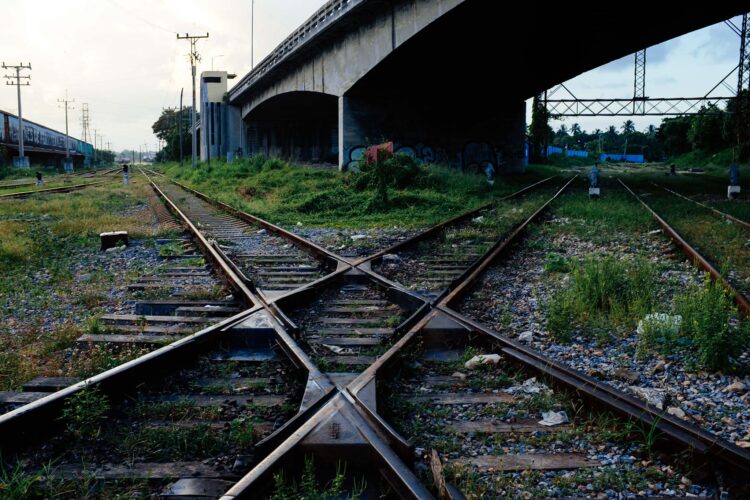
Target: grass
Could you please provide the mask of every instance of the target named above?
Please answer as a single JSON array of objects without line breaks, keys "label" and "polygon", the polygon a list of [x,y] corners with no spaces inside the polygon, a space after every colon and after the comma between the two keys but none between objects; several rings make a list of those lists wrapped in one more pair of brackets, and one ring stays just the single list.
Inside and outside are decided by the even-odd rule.
[{"label": "grass", "polygon": [[66,400],[59,419],[65,422],[67,431],[78,438],[90,438],[98,436],[101,426],[105,419],[110,408],[110,404],[108,398],[96,387],[87,386]]},{"label": "grass", "polygon": [[550,296],[547,305],[548,331],[560,341],[569,341],[574,331],[579,328],[584,334],[601,333],[606,334],[611,327],[633,328],[636,320],[651,312],[657,301],[656,293],[658,278],[657,268],[654,264],[642,258],[636,258],[624,260],[620,257],[610,256],[593,256],[572,263],[572,269],[568,283]]},{"label": "grass", "polygon": [[[41,195],[22,200],[7,200],[0,202],[0,286],[0,314],[5,320],[0,325],[0,390],[16,390],[26,381],[36,376],[90,376],[143,353],[137,349],[119,351],[96,348],[70,356],[60,351],[73,347],[76,338],[87,330],[95,333],[102,329],[95,319],[110,301],[112,287],[133,279],[146,269],[137,263],[121,272],[102,270],[87,254],[99,254],[99,233],[112,230],[127,230],[132,239],[150,240],[162,235],[158,230],[148,202],[149,187],[143,178],[136,176],[127,187],[115,182],[77,192],[60,195]],[[217,289],[197,291],[198,295],[214,297],[221,294]]]},{"label": "grass", "polygon": [[377,190],[373,187],[357,187],[357,174],[288,164],[279,160],[256,157],[231,163],[213,162],[211,166],[202,163],[194,170],[174,164],[166,164],[162,169],[168,176],[233,206],[276,223],[294,226],[298,221],[308,226],[317,226],[357,228],[391,226],[419,227],[438,223],[451,216],[492,201],[550,175],[551,167],[531,166],[525,175],[502,177],[490,189],[483,176],[462,174],[456,171],[438,167],[422,168],[418,180],[408,187],[400,188],[391,187],[388,191],[388,206],[374,209],[372,202]]},{"label": "grass", "polygon": [[674,297],[674,311],[681,319],[676,333],[671,329],[659,329],[645,325],[639,339],[639,353],[656,352],[669,355],[680,349],[684,350],[689,362],[697,368],[716,370],[724,370],[733,367],[735,357],[744,350],[750,337],[750,322],[739,319],[739,313],[732,297],[722,285],[706,276],[703,285],[692,285]]},{"label": "grass", "polygon": [[[318,473],[312,456],[305,456],[305,461],[298,485],[295,479],[288,480],[283,470],[273,474],[274,486],[269,500],[291,500],[299,498],[316,500],[330,499],[328,498],[355,500],[361,498],[367,486],[364,478],[348,478],[346,474],[346,463],[337,463],[335,474],[332,480],[324,486],[320,486],[317,478]],[[351,486],[347,487],[348,482]]]}]

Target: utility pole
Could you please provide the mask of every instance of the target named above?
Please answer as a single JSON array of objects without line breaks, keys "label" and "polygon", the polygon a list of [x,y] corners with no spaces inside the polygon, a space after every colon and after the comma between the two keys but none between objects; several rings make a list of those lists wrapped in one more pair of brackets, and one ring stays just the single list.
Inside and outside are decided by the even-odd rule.
[{"label": "utility pole", "polygon": [[179,137],[180,159],[180,166],[184,165],[183,164],[183,139],[182,135],[183,127],[183,117],[182,113],[183,107],[183,94],[184,88],[182,88],[180,94],[179,120],[178,129],[179,127]]},{"label": "utility pole", "polygon": [[[30,86],[30,75],[22,76],[21,71],[26,69],[31,70],[31,66],[30,63],[26,65],[20,63],[17,65],[6,65],[3,61],[2,68],[15,70],[16,73],[15,78],[16,82],[13,83],[13,75],[4,75],[7,80],[5,85],[13,85],[17,86],[18,111],[19,133],[19,158],[17,166],[24,168],[28,168],[29,164],[25,156],[23,139],[24,131],[24,127],[22,114],[21,93],[21,86]],[[21,83],[22,79],[26,82]]]},{"label": "utility pole", "polygon": [[196,92],[195,87],[196,65],[200,60],[200,56],[196,48],[197,39],[209,38],[209,34],[207,31],[206,35],[192,36],[186,33],[184,36],[177,34],[177,40],[189,40],[190,44],[190,51],[189,55],[191,64],[192,101],[192,167],[197,168],[197,145],[196,122]]},{"label": "utility pole", "polygon": [[96,166],[96,154],[97,144],[96,142],[98,129],[93,129],[94,135],[93,147],[94,153],[94,163]]},{"label": "utility pole", "polygon": [[75,99],[68,99],[67,92],[66,93],[66,97],[63,99],[58,99],[59,107],[64,108],[65,112],[66,155],[65,166],[65,171],[72,171],[72,161],[70,158],[69,135],[68,128],[68,111],[75,108],[69,104],[75,102]]}]

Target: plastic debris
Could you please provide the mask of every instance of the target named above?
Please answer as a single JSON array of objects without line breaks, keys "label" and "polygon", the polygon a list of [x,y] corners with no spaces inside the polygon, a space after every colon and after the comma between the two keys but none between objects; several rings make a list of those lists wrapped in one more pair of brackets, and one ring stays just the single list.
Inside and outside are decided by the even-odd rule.
[{"label": "plastic debris", "polygon": [[570,421],[565,411],[561,411],[557,412],[553,411],[547,412],[542,412],[542,420],[537,423],[546,426],[554,426],[567,423]]},{"label": "plastic debris", "polygon": [[524,331],[519,335],[518,340],[521,342],[531,342],[533,339],[533,335],[532,331]]},{"label": "plastic debris", "polygon": [[673,316],[663,313],[654,313],[645,315],[644,319],[639,321],[637,328],[637,333],[642,336],[646,327],[667,333],[669,333],[673,335],[678,333],[680,329],[682,321],[682,317],[678,315]]},{"label": "plastic debris", "polygon": [[480,365],[487,364],[498,364],[500,360],[500,356],[497,354],[489,354],[487,355],[483,354],[475,356],[469,360],[465,364],[465,368],[472,369]]},{"label": "plastic debris", "polygon": [[505,389],[505,392],[512,394],[518,393],[531,394],[537,394],[545,392],[552,392],[545,384],[537,382],[536,377],[532,377],[521,384]]}]

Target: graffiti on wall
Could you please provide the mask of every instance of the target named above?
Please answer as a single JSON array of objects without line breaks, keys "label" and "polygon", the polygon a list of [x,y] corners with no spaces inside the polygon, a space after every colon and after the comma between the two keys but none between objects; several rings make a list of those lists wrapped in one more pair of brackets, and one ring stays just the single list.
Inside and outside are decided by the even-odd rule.
[{"label": "graffiti on wall", "polygon": [[[23,131],[24,145],[42,148],[49,150],[65,151],[67,142],[71,151],[90,156],[93,151],[93,146],[80,140],[70,137],[66,142],[66,135],[28,121],[24,123]],[[9,114],[0,113],[0,121],[2,121],[2,129],[7,129],[8,133],[3,133],[2,142],[14,145],[18,144],[19,134],[19,123],[17,117]]]},{"label": "graffiti on wall", "polygon": [[[448,165],[454,168],[458,168],[465,172],[481,173],[488,163],[492,163],[499,172],[504,164],[503,153],[488,142],[467,142],[452,158],[444,148],[434,148],[421,142],[414,145],[395,143],[394,150],[395,154],[404,154],[414,158],[419,164],[441,164]],[[366,145],[359,145],[347,148],[344,158],[344,168],[357,170],[358,163],[365,158],[367,149]]]},{"label": "graffiti on wall", "polygon": [[[413,158],[420,164],[430,163],[446,164],[453,165],[445,150],[443,149],[434,149],[427,145],[420,143],[413,145],[408,145],[395,143],[394,148],[394,153],[407,155]],[[346,149],[343,162],[346,169],[357,169],[358,163],[366,158],[367,145],[358,145]]]}]

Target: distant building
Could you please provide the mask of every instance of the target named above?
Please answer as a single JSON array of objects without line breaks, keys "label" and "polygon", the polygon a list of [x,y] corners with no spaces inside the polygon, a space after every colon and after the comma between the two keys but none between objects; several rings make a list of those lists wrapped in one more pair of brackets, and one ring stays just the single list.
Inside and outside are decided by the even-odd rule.
[{"label": "distant building", "polygon": [[227,80],[237,76],[223,71],[207,71],[200,74],[200,122],[199,126],[200,154],[201,161],[219,158],[232,159],[241,147],[240,126],[240,112],[238,108],[227,105],[224,100],[228,89]]},{"label": "distant building", "polygon": [[[62,161],[66,156],[66,139],[65,134],[28,120],[24,118],[24,153],[29,159],[30,164],[49,166],[62,166]],[[0,155],[0,163],[11,163],[13,157],[18,156],[19,121],[16,115],[0,110],[0,144],[5,151],[5,159]],[[76,166],[86,165],[93,154],[93,145],[69,136],[69,142],[70,156]]]}]

